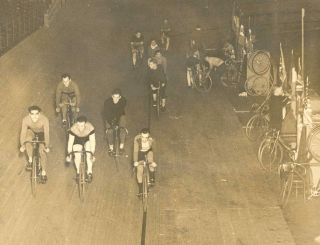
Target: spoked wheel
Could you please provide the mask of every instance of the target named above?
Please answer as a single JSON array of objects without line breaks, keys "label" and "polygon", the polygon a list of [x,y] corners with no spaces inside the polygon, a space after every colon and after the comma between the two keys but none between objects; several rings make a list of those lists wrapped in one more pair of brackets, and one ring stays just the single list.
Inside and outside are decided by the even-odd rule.
[{"label": "spoked wheel", "polygon": [[260,150],[258,155],[258,159],[260,163],[261,168],[267,171],[272,171],[277,169],[283,158],[283,150],[279,144],[273,140],[268,141],[270,142],[261,143],[263,144]]},{"label": "spoked wheel", "polygon": [[85,183],[86,185],[85,178],[85,172],[84,165],[82,162],[80,165],[79,177],[78,182],[79,192],[79,196],[82,203],[84,201],[85,191]]},{"label": "spoked wheel", "polygon": [[160,97],[159,88],[157,93],[156,108],[156,115],[158,119],[160,116],[160,104],[161,98]]},{"label": "spoked wheel", "polygon": [[32,194],[35,198],[36,196],[37,186],[37,182],[38,176],[37,178],[38,172],[37,174],[38,170],[37,166],[38,164],[38,159],[35,155],[33,158],[32,166],[31,179],[31,186]]},{"label": "spoked wheel", "polygon": [[256,114],[249,119],[246,126],[246,136],[247,136],[249,140],[254,141],[258,140],[260,138],[265,134],[268,129],[268,120],[263,116],[259,114]]},{"label": "spoked wheel", "polygon": [[293,177],[294,173],[292,172],[285,173],[284,171],[283,175],[282,177],[280,172],[280,185],[281,189],[280,196],[280,203],[283,209],[286,205],[287,205],[289,200],[292,189],[293,181]]},{"label": "spoked wheel", "polygon": [[309,135],[307,144],[309,152],[311,153],[312,157],[318,161],[320,161],[320,126],[313,128]]},{"label": "spoked wheel", "polygon": [[199,76],[199,75],[194,76],[193,80],[195,85],[196,90],[200,92],[209,92],[211,90],[212,84],[212,80],[209,74],[203,74]]},{"label": "spoked wheel", "polygon": [[143,207],[144,212],[148,211],[147,210],[147,206],[148,194],[148,177],[146,173],[144,173],[143,178],[143,193],[142,197]]}]

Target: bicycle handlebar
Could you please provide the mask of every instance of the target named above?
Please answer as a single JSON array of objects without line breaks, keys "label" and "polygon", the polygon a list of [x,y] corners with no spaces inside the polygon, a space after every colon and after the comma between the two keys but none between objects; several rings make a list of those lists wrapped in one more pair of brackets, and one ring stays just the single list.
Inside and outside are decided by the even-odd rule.
[{"label": "bicycle handlebar", "polygon": [[22,144],[24,145],[29,143],[30,144],[41,144],[45,145],[45,141],[33,140],[31,141],[26,141]]},{"label": "bicycle handlebar", "polygon": [[67,154],[70,155],[76,153],[88,153],[92,155],[93,157],[94,153],[93,152],[84,150],[80,150],[82,151],[72,151],[69,153]]}]

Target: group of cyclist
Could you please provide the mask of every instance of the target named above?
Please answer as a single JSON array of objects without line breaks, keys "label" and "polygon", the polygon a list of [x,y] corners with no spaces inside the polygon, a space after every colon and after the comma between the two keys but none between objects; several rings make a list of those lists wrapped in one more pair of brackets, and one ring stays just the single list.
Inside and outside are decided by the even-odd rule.
[{"label": "group of cyclist", "polygon": [[[63,127],[66,127],[67,117],[67,111],[66,106],[70,104],[75,122],[68,130],[68,137],[66,162],[70,162],[73,154],[76,171],[76,180],[79,180],[79,175],[82,149],[86,151],[86,180],[89,184],[93,179],[92,170],[93,163],[95,159],[94,155],[96,147],[95,127],[82,115],[78,116],[80,101],[80,91],[76,82],[72,81],[70,74],[63,74],[56,90],[56,112],[61,112],[62,122]],[[36,135],[38,142],[44,142],[39,145],[39,153],[41,161],[41,169],[40,178],[42,183],[46,183],[47,179],[47,157],[46,155],[49,151],[49,120],[42,112],[41,108],[37,105],[33,105],[28,108],[29,114],[23,118],[20,136],[20,152],[26,152],[27,158],[26,170],[31,170],[33,158],[33,145],[29,143],[34,140]],[[114,156],[113,134],[107,130],[115,125],[125,128],[125,115],[126,99],[122,94],[120,89],[117,88],[112,91],[111,96],[105,100],[103,114],[108,142],[108,152],[110,156]],[[150,182],[155,183],[154,172],[156,165],[153,159],[154,140],[150,135],[149,129],[145,128],[134,138],[134,154],[133,152],[134,165],[137,169],[137,177],[139,189],[139,193],[142,193],[141,181],[142,177],[141,168],[138,163],[143,160],[146,154],[150,167]],[[125,135],[120,130],[120,154],[124,152]]]},{"label": "group of cyclist", "polygon": [[[147,51],[147,67],[146,80],[150,89],[152,95],[153,105],[155,108],[157,105],[157,93],[159,89],[161,111],[166,111],[166,97],[167,75],[167,60],[163,53],[168,51],[170,42],[170,34],[171,28],[168,19],[164,19],[163,23],[160,29],[161,43],[163,45],[159,45],[156,39],[152,38],[146,49]],[[138,62],[141,63],[144,57],[145,51],[145,46],[144,37],[140,31],[136,31],[130,41],[132,56],[132,63],[134,68],[138,67]]]}]

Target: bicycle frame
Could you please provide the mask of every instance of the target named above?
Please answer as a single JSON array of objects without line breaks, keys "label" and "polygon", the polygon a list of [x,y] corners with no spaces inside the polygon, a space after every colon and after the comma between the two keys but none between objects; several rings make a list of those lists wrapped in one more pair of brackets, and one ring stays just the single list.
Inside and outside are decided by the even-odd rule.
[{"label": "bicycle frame", "polygon": [[124,127],[120,127],[119,125],[115,124],[116,125],[111,125],[111,127],[107,128],[106,133],[107,134],[110,129],[113,133],[114,143],[115,149],[115,153],[114,157],[118,157],[120,156],[119,152],[120,146],[120,131],[123,129],[126,135],[128,134],[128,130]]},{"label": "bicycle frame", "polygon": [[143,190],[142,195],[143,209],[145,213],[147,210],[148,195],[149,189],[149,165],[147,157],[147,152],[145,155],[145,160],[139,162],[139,165],[143,165],[142,185]]},{"label": "bicycle frame", "polygon": [[31,190],[34,197],[36,197],[36,192],[37,188],[36,186],[39,181],[40,174],[41,172],[41,168],[39,148],[40,144],[43,144],[44,146],[45,142],[43,141],[39,141],[39,139],[38,135],[35,135],[34,140],[24,142],[24,145],[28,144],[32,144],[33,148],[33,154],[32,165],[31,178],[30,176],[31,182]]},{"label": "bicycle frame", "polygon": [[79,169],[79,177],[78,181],[79,195],[81,202],[83,202],[85,198],[85,188],[87,181],[86,183],[85,176],[85,172],[87,167],[86,154],[91,154],[92,157],[93,155],[94,154],[90,151],[86,151],[84,147],[84,145],[81,151],[72,151],[71,154],[80,153],[81,153],[81,159]]}]

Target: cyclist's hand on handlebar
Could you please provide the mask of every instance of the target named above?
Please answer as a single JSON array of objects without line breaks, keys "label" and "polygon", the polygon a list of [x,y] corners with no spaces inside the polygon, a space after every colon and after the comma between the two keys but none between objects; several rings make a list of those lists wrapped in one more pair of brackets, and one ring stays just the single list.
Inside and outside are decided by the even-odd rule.
[{"label": "cyclist's hand on handlebar", "polygon": [[49,147],[45,147],[44,151],[47,153],[51,152],[50,151]]},{"label": "cyclist's hand on handlebar", "polygon": [[156,87],[151,84],[150,86],[152,90],[156,90]]},{"label": "cyclist's hand on handlebar", "polygon": [[78,107],[76,107],[76,112],[80,112],[80,108]]},{"label": "cyclist's hand on handlebar", "polygon": [[60,108],[64,106],[64,103],[59,103],[59,106]]},{"label": "cyclist's hand on handlebar", "polygon": [[96,159],[94,155],[91,156],[91,161],[94,163]]},{"label": "cyclist's hand on handlebar", "polygon": [[134,167],[137,167],[139,164],[139,162],[134,162]]},{"label": "cyclist's hand on handlebar", "polygon": [[25,151],[25,147],[26,146],[22,145],[19,150],[21,151],[19,152],[24,152]]},{"label": "cyclist's hand on handlebar", "polygon": [[56,107],[56,112],[59,113],[60,111],[60,107]]},{"label": "cyclist's hand on handlebar", "polygon": [[71,157],[70,152],[66,157],[66,162],[71,162],[72,158],[72,155]]},{"label": "cyclist's hand on handlebar", "polygon": [[162,83],[161,86],[164,87],[165,85],[165,83]]}]

